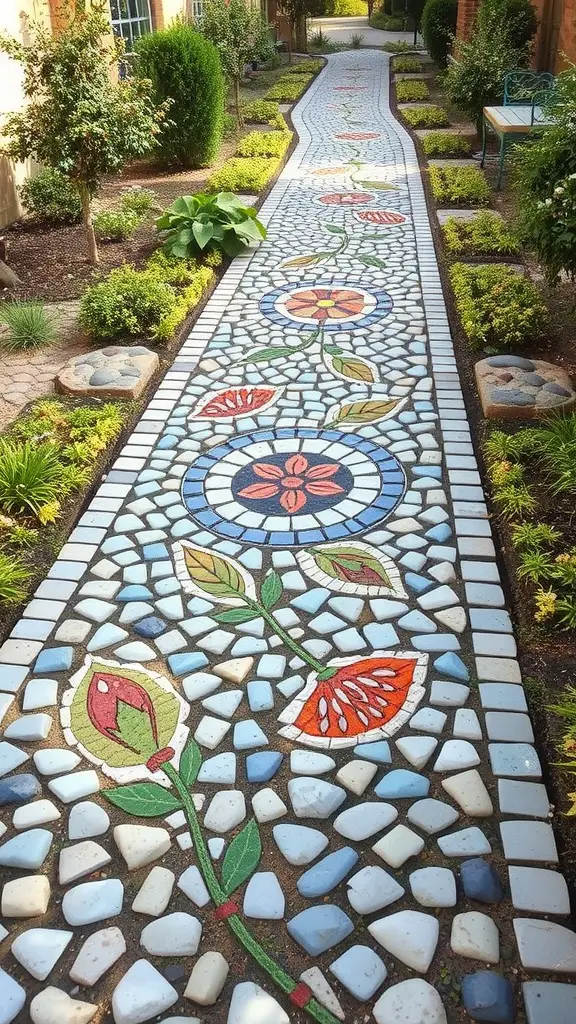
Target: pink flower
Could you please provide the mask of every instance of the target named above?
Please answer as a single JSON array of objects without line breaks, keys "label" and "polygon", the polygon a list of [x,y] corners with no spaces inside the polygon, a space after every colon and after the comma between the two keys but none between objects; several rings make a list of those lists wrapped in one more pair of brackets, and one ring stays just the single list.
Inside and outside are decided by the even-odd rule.
[{"label": "pink flower", "polygon": [[307,496],[325,496],[343,493],[343,488],[330,479],[337,473],[339,468],[337,464],[321,464],[310,467],[307,459],[300,453],[287,458],[284,468],[270,463],[254,463],[253,471],[257,477],[269,482],[252,484],[239,492],[240,496],[252,499],[261,500],[280,495],[279,502],[288,514],[295,514],[307,504]]}]

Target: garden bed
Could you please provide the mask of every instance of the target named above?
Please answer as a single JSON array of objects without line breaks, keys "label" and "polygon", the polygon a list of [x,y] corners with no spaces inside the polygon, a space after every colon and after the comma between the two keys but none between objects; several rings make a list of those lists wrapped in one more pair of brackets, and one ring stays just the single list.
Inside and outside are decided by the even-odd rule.
[{"label": "garden bed", "polygon": [[[475,441],[476,453],[484,482],[504,584],[509,593],[526,693],[549,793],[560,812],[556,818],[557,839],[567,880],[576,883],[576,837],[572,819],[566,816],[574,800],[569,794],[576,790],[576,778],[558,765],[565,758],[559,748],[567,725],[547,708],[560,700],[567,684],[573,683],[573,668],[576,655],[576,630],[562,629],[552,620],[537,622],[534,617],[534,584],[519,577],[520,557],[512,542],[513,523],[505,518],[494,501],[483,445],[495,429],[510,435],[536,424],[484,419],[478,398],[474,372],[474,364],[489,353],[471,346],[458,315],[449,276],[454,260],[474,264],[480,259],[471,252],[450,257],[436,213],[438,208],[429,183],[427,159],[418,135],[406,124],[415,141],[453,341],[456,352],[467,415]],[[548,311],[548,323],[543,336],[509,350],[516,355],[553,362],[573,377],[576,373],[576,316],[573,284],[561,284],[555,289],[548,287],[532,254],[522,250],[515,254],[503,255],[497,262],[523,263],[529,277],[537,286]],[[573,495],[554,496],[544,483],[541,467],[532,459],[526,467],[525,482],[538,499],[534,519],[558,530],[561,535],[561,548],[566,552],[576,548],[576,521]],[[501,214],[506,225],[514,222],[515,206],[507,177],[502,191],[495,191],[497,169],[495,159],[489,159],[485,170],[487,181],[493,187],[488,208]],[[451,130],[457,131],[463,127],[463,115],[449,105],[436,82],[431,82],[431,101],[448,112]]]}]

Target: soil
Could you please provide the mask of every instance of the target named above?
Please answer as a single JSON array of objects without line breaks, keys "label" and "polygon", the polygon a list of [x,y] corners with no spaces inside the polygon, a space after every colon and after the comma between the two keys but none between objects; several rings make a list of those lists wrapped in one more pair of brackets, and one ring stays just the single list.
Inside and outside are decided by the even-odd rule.
[{"label": "soil", "polygon": [[[127,261],[138,268],[145,262],[157,245],[153,219],[179,196],[202,191],[211,173],[222,165],[235,151],[241,136],[252,130],[266,130],[266,125],[247,124],[237,133],[224,137],[218,157],[211,167],[194,170],[177,170],[161,167],[149,160],[137,161],[127,166],[121,174],[106,178],[94,202],[95,211],[117,207],[121,192],[133,186],[142,186],[154,191],[157,198],[157,207],[130,239],[115,243],[99,243],[100,265],[95,269],[88,261],[85,236],[82,226],[77,224],[55,228],[25,219],[4,230],[3,234],[7,247],[7,262],[24,283],[8,293],[15,299],[40,299],[48,302],[78,298],[92,281]],[[241,98],[243,103],[259,99],[287,69],[287,55],[281,55],[281,66],[255,73],[242,85]],[[9,291],[0,287],[0,297]]]},{"label": "soil", "polygon": [[[531,587],[516,579],[516,556],[511,543],[511,528],[498,514],[492,503],[488,486],[487,498],[504,588],[511,608],[526,694],[550,800],[558,812],[554,821],[562,868],[572,894],[572,905],[576,908],[576,831],[573,818],[565,816],[573,801],[567,795],[576,789],[576,776],[559,767],[562,756],[558,748],[564,730],[562,721],[548,710],[548,705],[557,701],[566,685],[573,682],[576,651],[576,633],[539,625],[534,619]],[[448,274],[450,262],[444,250],[442,234],[436,215],[436,205],[431,193],[425,171],[427,161],[418,137],[406,126],[414,141],[420,165],[451,331],[463,387],[464,399],[482,479],[488,481],[481,445],[493,428],[511,432],[533,424],[523,421],[485,421],[475,387],[474,363],[489,353],[471,348],[464,334],[456,311]],[[533,254],[524,251],[521,261],[518,256],[510,257],[509,262],[523,262],[530,276],[541,288],[551,314],[545,339],[524,345],[520,354],[529,358],[549,360],[561,366],[571,375],[576,374],[576,311],[574,286],[566,283],[554,289],[547,286]],[[527,481],[536,485],[539,501],[539,520],[560,527],[568,548],[576,543],[576,527],[573,498],[560,499],[544,495],[536,470],[530,469]],[[487,160],[486,175],[494,190],[491,206],[509,222],[514,223],[515,209],[509,174],[505,174],[503,191],[495,191],[497,169],[496,160]],[[464,120],[462,114],[450,106],[435,79],[431,84],[431,101],[448,110],[452,124],[456,127]],[[394,90],[391,108],[398,117]],[[476,136],[472,150],[480,149],[480,140]],[[496,148],[491,144],[488,151],[494,153]]]}]

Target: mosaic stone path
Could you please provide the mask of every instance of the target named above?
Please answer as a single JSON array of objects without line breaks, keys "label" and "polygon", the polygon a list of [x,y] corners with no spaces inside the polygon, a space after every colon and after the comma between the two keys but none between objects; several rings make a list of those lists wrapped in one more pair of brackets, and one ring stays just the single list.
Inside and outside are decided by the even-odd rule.
[{"label": "mosaic stone path", "polygon": [[233,262],[115,464],[0,653],[0,773],[2,897],[0,1023],[33,1020],[34,1024],[200,1020],[218,1024],[334,1023],[431,1024],[473,1020],[565,1024],[576,1020],[576,943],[526,702],[454,358],[418,167],[410,139],[389,113],[387,55],[363,51],[334,55],[293,114],[300,142],[263,208],[269,236],[254,255]]}]

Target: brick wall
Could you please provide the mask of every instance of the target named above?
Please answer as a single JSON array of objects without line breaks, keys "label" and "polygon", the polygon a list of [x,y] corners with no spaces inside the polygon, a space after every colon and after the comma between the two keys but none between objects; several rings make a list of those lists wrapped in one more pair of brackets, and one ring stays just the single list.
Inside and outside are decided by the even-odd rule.
[{"label": "brick wall", "polygon": [[480,4],[480,0],[459,0],[458,7],[456,38],[465,40],[469,38],[476,16],[477,11]]},{"label": "brick wall", "polygon": [[[550,70],[557,73],[565,67],[569,61],[576,63],[576,0],[532,0],[540,22],[535,41],[534,54],[534,66],[541,70]],[[481,0],[459,0],[456,37],[461,40],[469,38],[479,5]]]}]

